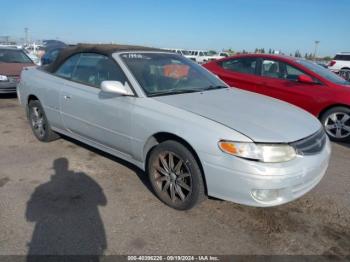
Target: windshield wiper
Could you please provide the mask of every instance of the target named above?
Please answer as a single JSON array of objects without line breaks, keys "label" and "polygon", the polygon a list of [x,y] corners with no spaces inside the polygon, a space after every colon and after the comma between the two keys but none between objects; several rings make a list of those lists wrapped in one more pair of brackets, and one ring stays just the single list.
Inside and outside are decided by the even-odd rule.
[{"label": "windshield wiper", "polygon": [[206,91],[210,90],[223,89],[228,88],[227,86],[223,85],[211,85],[203,89],[200,90],[202,91]]},{"label": "windshield wiper", "polygon": [[162,91],[155,92],[148,95],[150,97],[156,96],[169,95],[186,93],[201,92],[211,90],[221,89],[228,88],[227,86],[221,85],[211,85],[207,87],[199,89],[200,88],[186,89],[177,89]]},{"label": "windshield wiper", "polygon": [[203,90],[199,89],[177,89],[173,90],[170,90],[154,92],[148,95],[150,97],[156,96],[169,95],[178,94],[187,93],[200,92]]}]

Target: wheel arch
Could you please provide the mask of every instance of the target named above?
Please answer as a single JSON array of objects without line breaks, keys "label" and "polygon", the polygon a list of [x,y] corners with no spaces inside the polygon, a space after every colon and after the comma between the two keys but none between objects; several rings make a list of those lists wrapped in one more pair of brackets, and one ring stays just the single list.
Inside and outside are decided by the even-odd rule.
[{"label": "wheel arch", "polygon": [[338,104],[334,104],[330,105],[322,110],[318,115],[318,119],[320,119],[321,121],[321,119],[325,113],[326,112],[331,109],[337,107],[344,107],[350,109],[350,106],[345,104],[337,103]]},{"label": "wheel arch", "polygon": [[30,102],[33,101],[40,101],[38,97],[32,94],[31,94],[27,96],[25,110],[26,112],[28,120],[29,118],[29,109],[28,107]]},{"label": "wheel arch", "polygon": [[144,147],[144,158],[145,170],[147,170],[148,161],[150,156],[150,154],[155,147],[159,144],[166,141],[171,140],[178,142],[187,148],[192,154],[196,160],[201,170],[206,194],[208,193],[204,170],[200,159],[197,153],[191,145],[191,144],[184,139],[179,136],[172,133],[166,132],[158,132],[149,137]]},{"label": "wheel arch", "polygon": [[38,97],[32,94],[30,94],[27,99],[27,103],[28,105],[30,101],[36,100],[40,101]]}]

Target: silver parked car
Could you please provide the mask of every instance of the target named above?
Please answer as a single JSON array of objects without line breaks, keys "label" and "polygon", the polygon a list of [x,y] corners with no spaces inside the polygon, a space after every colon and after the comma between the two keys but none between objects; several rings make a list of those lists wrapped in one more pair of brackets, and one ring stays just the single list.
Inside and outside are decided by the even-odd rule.
[{"label": "silver parked car", "polygon": [[134,46],[94,45],[79,45],[62,51],[55,62],[46,67],[25,69],[22,73],[18,94],[20,102],[27,110],[29,121],[35,136],[41,141],[47,142],[58,138],[61,133],[130,162],[147,172],[154,191],[161,201],[176,209],[190,209],[208,196],[211,196],[247,205],[264,207],[282,204],[300,197],[317,185],[326,171],[331,151],[330,144],[318,120],[308,113],[289,104],[264,96],[228,87],[214,75],[190,60],[176,54],[154,49]]}]

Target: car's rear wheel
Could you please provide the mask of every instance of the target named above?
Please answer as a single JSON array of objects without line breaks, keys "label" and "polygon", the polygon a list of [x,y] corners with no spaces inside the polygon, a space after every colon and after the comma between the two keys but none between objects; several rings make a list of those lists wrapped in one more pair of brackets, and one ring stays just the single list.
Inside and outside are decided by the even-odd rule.
[{"label": "car's rear wheel", "polygon": [[350,142],[350,109],[345,107],[334,107],[324,113],[321,119],[321,121],[330,139],[336,142]]},{"label": "car's rear wheel", "polygon": [[43,142],[49,142],[55,140],[59,138],[58,134],[51,130],[50,125],[48,121],[42,106],[40,102],[37,100],[33,100],[29,102],[28,107],[28,117],[33,133],[37,139]]},{"label": "car's rear wheel", "polygon": [[342,68],[339,72],[339,76],[340,76],[346,80],[350,81],[350,69],[348,68]]},{"label": "car's rear wheel", "polygon": [[159,199],[168,205],[176,209],[182,210],[186,210],[191,208],[198,204],[205,199],[205,189],[201,170],[196,160],[190,151],[183,145],[175,141],[165,141],[153,149],[150,154],[147,170],[152,187]]}]

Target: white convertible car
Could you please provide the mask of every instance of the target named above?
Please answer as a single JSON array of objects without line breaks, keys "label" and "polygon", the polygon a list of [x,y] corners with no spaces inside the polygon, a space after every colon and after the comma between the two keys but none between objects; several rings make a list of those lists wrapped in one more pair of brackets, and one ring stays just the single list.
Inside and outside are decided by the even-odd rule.
[{"label": "white convertible car", "polygon": [[41,141],[47,142],[58,138],[61,133],[126,160],[143,169],[148,176],[156,194],[163,202],[174,208],[182,210],[192,208],[208,195],[246,205],[265,207],[283,204],[301,196],[316,186],[326,172],[331,150],[329,141],[319,121],[307,112],[275,99],[228,87],[220,80],[201,66],[182,56],[156,49],[134,46],[98,45],[80,45],[62,50],[54,63],[46,67],[26,68],[22,73],[17,95],[28,113],[29,122],[35,136]]}]

